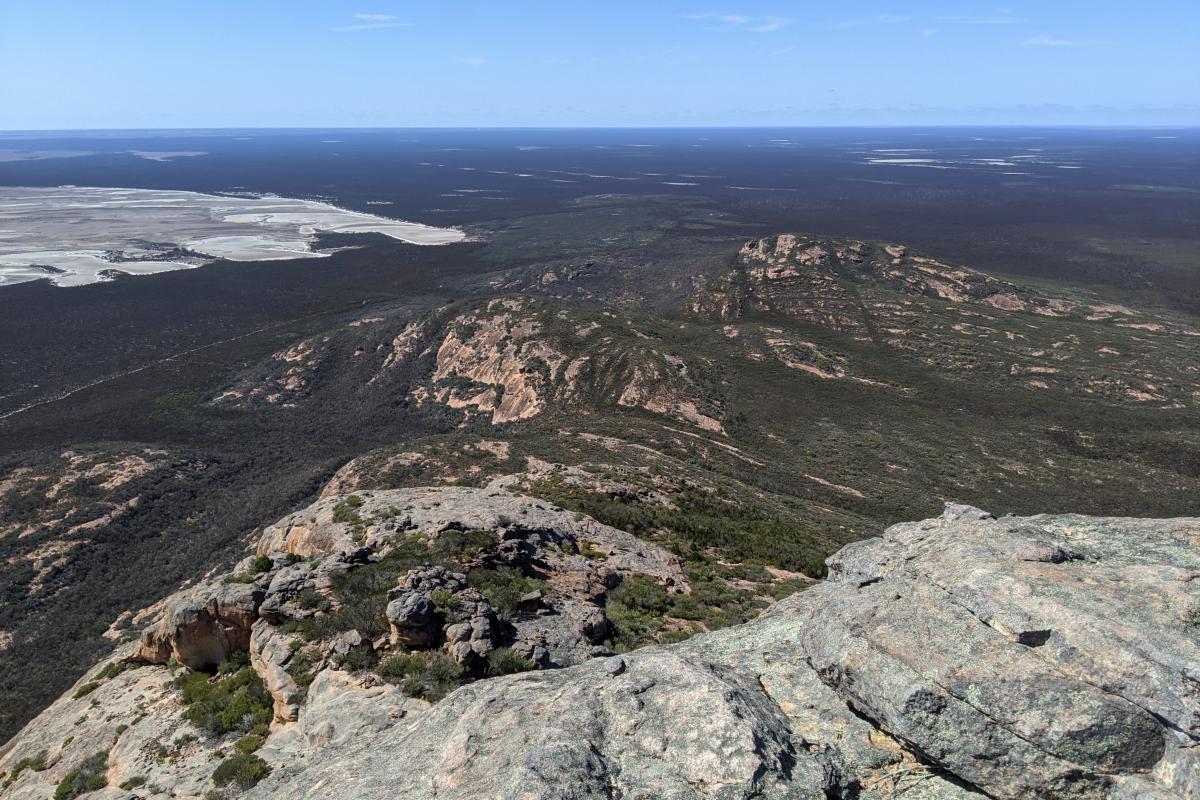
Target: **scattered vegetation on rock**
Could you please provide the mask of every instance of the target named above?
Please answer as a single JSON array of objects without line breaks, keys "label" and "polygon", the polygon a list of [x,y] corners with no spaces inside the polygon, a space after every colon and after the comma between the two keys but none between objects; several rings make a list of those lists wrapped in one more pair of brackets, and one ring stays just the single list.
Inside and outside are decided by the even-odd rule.
[{"label": "scattered vegetation on rock", "polygon": [[248,732],[258,726],[269,724],[271,719],[272,701],[256,671],[250,666],[240,666],[244,662],[244,657],[230,663],[214,677],[198,671],[188,671],[175,678],[175,685],[181,692],[186,708],[184,718],[208,735],[217,736],[236,731]]},{"label": "scattered vegetation on rock", "polygon": [[250,753],[239,752],[221,762],[214,771],[212,775],[213,783],[219,787],[225,787],[231,784],[243,789],[249,788],[254,786],[271,773],[271,767],[261,758]]},{"label": "scattered vegetation on rock", "polygon": [[55,800],[71,800],[83,794],[101,789],[107,786],[107,752],[98,752],[84,760],[80,765],[66,774],[56,787],[53,796]]},{"label": "scattered vegetation on rock", "polygon": [[48,755],[46,751],[42,751],[34,756],[21,758],[13,764],[10,771],[4,781],[3,788],[7,787],[16,781],[26,769],[36,772],[44,771],[47,767],[46,759]]}]

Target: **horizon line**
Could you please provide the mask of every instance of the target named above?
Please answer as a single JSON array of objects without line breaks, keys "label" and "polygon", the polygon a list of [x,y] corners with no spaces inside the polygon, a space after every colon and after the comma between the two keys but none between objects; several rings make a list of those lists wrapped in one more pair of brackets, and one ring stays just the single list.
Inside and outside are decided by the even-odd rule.
[{"label": "horizon line", "polygon": [[393,125],[371,126],[198,126],[127,128],[0,128],[0,136],[14,134],[87,133],[142,133],[208,131],[387,131],[398,130],[457,131],[480,131],[497,130],[520,131],[613,130],[750,130],[773,129],[914,129],[992,128],[1125,129],[1131,130],[1148,129],[1200,130],[1200,123],[1061,123],[1015,122],[975,123],[860,123],[856,124],[834,123],[796,123],[733,125],[648,125],[626,124],[600,125]]}]

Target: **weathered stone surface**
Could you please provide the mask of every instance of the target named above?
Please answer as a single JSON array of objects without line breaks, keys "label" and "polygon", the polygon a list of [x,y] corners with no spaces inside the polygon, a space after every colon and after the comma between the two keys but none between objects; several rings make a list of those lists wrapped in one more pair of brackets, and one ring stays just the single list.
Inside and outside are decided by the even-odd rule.
[{"label": "weathered stone surface", "polygon": [[460,621],[445,627],[445,650],[459,664],[472,665],[497,648],[504,626],[495,610],[476,589],[468,588],[453,595],[455,604],[454,617]]},{"label": "weathered stone surface", "polygon": [[1200,520],[1190,519],[1162,521],[1088,518],[1074,515],[995,519],[975,508],[951,505],[941,519],[893,526],[881,539],[850,545],[830,560],[831,582],[810,593],[817,605],[816,622],[806,628],[803,643],[811,665],[859,711],[964,779],[998,796],[1024,797],[1061,796],[1189,796],[1200,788],[1200,739],[1196,726],[1200,705],[1200,641],[1194,621],[1200,598]]},{"label": "weathered stone surface", "polygon": [[514,620],[515,634],[511,648],[540,666],[566,666],[580,663],[596,655],[596,646],[603,642],[611,629],[604,608],[569,598],[559,598],[553,607],[537,607],[532,614]]},{"label": "weathered stone surface", "polygon": [[259,619],[252,627],[249,653],[251,664],[262,679],[266,688],[272,697],[274,718],[277,722],[296,721],[299,712],[301,692],[293,677],[287,672],[287,667],[293,656],[292,644],[296,637],[283,633],[264,619]]},{"label": "weathered stone surface", "polygon": [[[832,561],[831,581],[777,604],[762,620],[665,648],[653,648],[572,668],[481,682],[455,692],[412,727],[391,729],[374,748],[332,757],[341,796],[370,797],[389,788],[398,797],[600,798],[614,795],[682,798],[819,797],[968,797],[976,788],[997,797],[1187,797],[1196,795],[1195,670],[1198,643],[1195,628],[1200,520],[1142,521],[1061,517],[997,520],[975,509],[951,506],[942,519],[893,527],[882,538],[848,547]],[[304,772],[271,778],[272,791],[334,796]],[[399,774],[385,765],[399,754],[424,767]],[[1133,623],[1138,635],[1119,635]]]},{"label": "weathered stone surface", "polygon": [[[6,800],[49,800],[63,777],[97,752],[106,753],[108,788],[86,796],[90,800],[117,800],[131,797],[131,793],[117,790],[120,784],[133,778],[143,778],[145,786],[169,787],[175,797],[199,800],[211,785],[210,779],[221,740],[207,740],[181,717],[183,707],[168,670],[155,664],[132,667],[110,679],[97,678],[101,668],[92,671],[34,720],[0,750],[0,774],[11,770],[18,761],[46,752],[45,771],[24,770],[10,786],[0,779],[0,795]],[[118,650],[112,663],[132,655],[132,645]],[[91,683],[99,684],[79,697],[74,696]]]},{"label": "weathered stone surface", "polygon": [[[733,800],[800,798],[975,800],[982,797],[1153,800],[1200,797],[1200,629],[1200,519],[1134,520],[1065,516],[994,519],[978,509],[951,505],[940,519],[892,526],[882,537],[848,546],[830,560],[830,580],[777,603],[757,621],[661,647],[468,684],[434,705],[411,699],[371,674],[322,669],[291,722],[277,723],[261,754],[274,771],[245,797],[556,800],[612,797]],[[181,707],[164,668],[144,665],[113,677],[84,697],[63,697],[0,752],[0,770],[47,749],[48,770],[22,773],[7,792],[17,798],[47,798],[62,775],[102,745],[110,757],[110,783],[144,771],[181,798],[201,796],[218,742],[188,744],[172,759],[153,763],[147,741],[180,724]],[[442,632],[448,645],[474,654],[493,621],[471,589],[455,582],[465,613]],[[252,662],[276,693],[287,640],[261,619],[251,636]],[[570,616],[529,597],[529,621]],[[418,569],[400,589],[420,592],[436,583]],[[515,641],[535,644],[531,629],[518,628]],[[583,631],[599,623],[584,616],[572,621]],[[90,737],[85,747],[70,743],[71,735]],[[114,726],[127,717],[134,722],[119,734]]]},{"label": "weathered stone surface", "polygon": [[429,645],[438,633],[433,603],[428,595],[418,591],[407,590],[389,601],[386,611],[390,627],[392,643],[419,648]]},{"label": "weathered stone surface", "polygon": [[567,671],[554,671],[474,684],[451,695],[410,726],[390,728],[372,748],[347,748],[323,782],[313,770],[258,786],[260,797],[285,792],[311,797],[371,797],[507,798],[710,797],[820,798],[832,775],[828,754],[797,749],[780,709],[755,686],[751,676],[658,650],[629,658],[630,668],[614,676],[598,660]]},{"label": "weathered stone surface", "polygon": [[316,590],[318,577],[324,575],[326,571],[316,571],[308,561],[283,567],[274,572],[266,589],[264,598],[259,607],[259,615],[273,624],[278,625],[289,620],[311,616],[312,610],[299,606],[295,601],[303,592]]},{"label": "weathered stone surface", "polygon": [[407,723],[427,712],[430,707],[428,703],[407,698],[394,686],[343,672],[328,669],[319,672],[310,687],[297,724],[284,727],[272,735],[260,755],[281,770],[297,772],[306,761],[318,768],[329,750],[373,741],[386,730],[401,722]]},{"label": "weathered stone surface", "polygon": [[258,616],[258,609],[263,597],[263,590],[253,583],[227,583],[219,580],[203,584],[173,596],[154,625],[143,632],[135,658],[151,663],[162,664],[173,658],[183,665],[193,669],[212,669],[234,652],[249,649],[251,628]]}]

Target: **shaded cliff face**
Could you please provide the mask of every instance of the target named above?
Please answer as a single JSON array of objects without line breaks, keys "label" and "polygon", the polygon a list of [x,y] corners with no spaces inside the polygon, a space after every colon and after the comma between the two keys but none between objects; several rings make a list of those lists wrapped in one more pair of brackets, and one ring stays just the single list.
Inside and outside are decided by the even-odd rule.
[{"label": "shaded cliff face", "polygon": [[[586,658],[576,666],[477,680],[430,704],[347,655],[366,645],[340,636],[293,706],[277,702],[259,733],[247,733],[255,706],[224,731],[197,723],[194,684],[184,668],[144,664],[130,644],[109,663],[27,726],[0,758],[8,798],[41,798],[69,776],[92,770],[104,796],[221,796],[211,777],[239,750],[256,768],[242,790],[245,797],[557,798],[561,797],[782,798],[1180,798],[1200,793],[1200,673],[1200,519],[1159,520],[1054,516],[996,518],[974,507],[949,505],[941,518],[893,526],[880,537],[849,545],[829,560],[830,579],[778,603],[753,622],[670,645]],[[260,591],[252,636],[261,641],[299,594],[278,602],[289,566],[273,565],[249,583],[224,584],[202,607],[214,612]],[[253,644],[244,684],[259,678],[273,695],[279,691],[278,657],[304,651]],[[275,529],[259,547],[318,547],[350,567],[355,552],[310,528],[287,543]],[[411,522],[436,528],[457,513],[491,513],[442,511],[430,494],[409,493]],[[642,550],[621,563],[659,581],[671,577],[671,559]],[[142,639],[143,648],[161,635],[178,645],[183,595]],[[526,506],[536,529],[569,531],[553,508]],[[423,644],[399,645],[394,633],[371,648],[419,653]],[[367,529],[367,543],[393,538],[389,521]],[[226,686],[233,667],[211,679],[195,678],[210,686]],[[619,534],[604,559],[618,557]]]}]

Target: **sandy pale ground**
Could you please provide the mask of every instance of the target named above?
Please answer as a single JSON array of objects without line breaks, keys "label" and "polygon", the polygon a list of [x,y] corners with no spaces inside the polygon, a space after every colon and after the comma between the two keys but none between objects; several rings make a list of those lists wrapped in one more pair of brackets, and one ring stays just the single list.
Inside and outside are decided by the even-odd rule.
[{"label": "sandy pale ground", "polygon": [[143,274],[201,266],[219,258],[237,261],[279,260],[329,255],[310,249],[318,233],[378,233],[413,244],[438,245],[462,241],[466,235],[460,230],[434,227],[346,210],[322,202],[278,197],[228,197],[181,191],[67,186],[51,188],[0,187],[0,286],[31,280],[48,279],[60,286],[75,286],[109,279],[114,273]]}]

